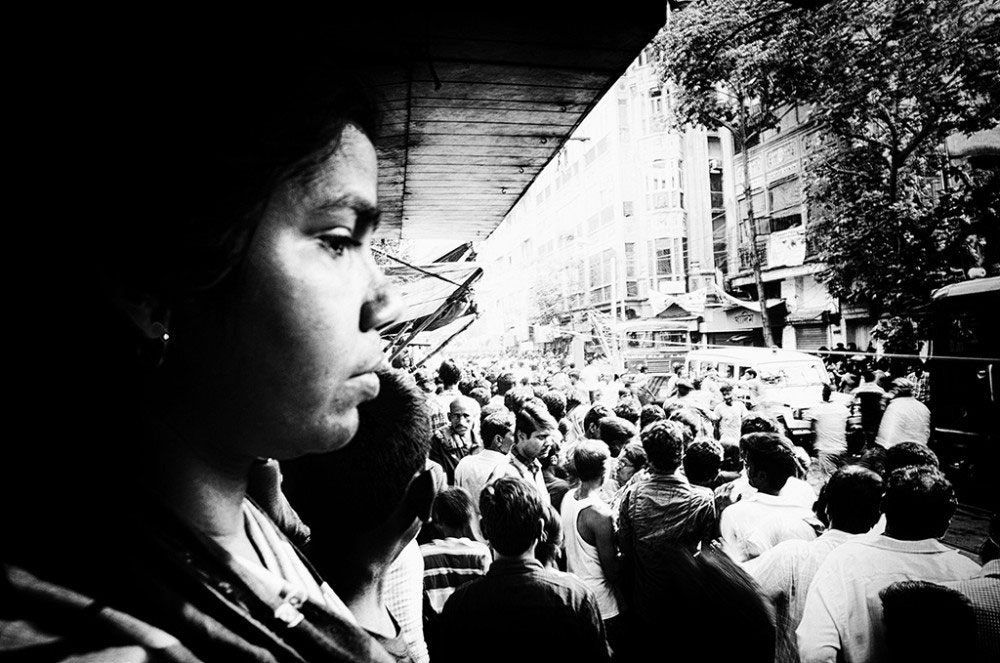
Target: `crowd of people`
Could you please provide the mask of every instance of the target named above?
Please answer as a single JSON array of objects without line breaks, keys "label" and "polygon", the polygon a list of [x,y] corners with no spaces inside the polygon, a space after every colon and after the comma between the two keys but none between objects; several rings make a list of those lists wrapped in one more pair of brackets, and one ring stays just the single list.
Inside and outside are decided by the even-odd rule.
[{"label": "crowd of people", "polygon": [[[434,427],[429,459],[446,470],[449,500],[458,492],[467,504],[461,537],[449,523],[440,534],[432,517],[417,536],[425,556],[425,593],[440,598],[443,582],[458,602],[425,601],[422,616],[431,651],[454,661],[489,639],[490,616],[531,637],[491,643],[488,660],[556,652],[540,624],[563,624],[568,610],[576,625],[571,650],[563,640],[559,654],[593,660],[637,661],[638,652],[667,651],[682,657],[705,654],[698,624],[732,615],[726,630],[742,658],[783,661],[898,660],[910,646],[892,626],[909,605],[899,595],[911,593],[933,610],[946,610],[950,600],[964,606],[966,641],[959,643],[947,629],[931,629],[925,651],[960,651],[987,661],[999,652],[996,515],[979,563],[940,542],[956,507],[955,494],[924,434],[894,414],[915,401],[913,377],[874,376],[866,366],[850,365],[867,379],[846,404],[830,402],[837,385],[826,385],[823,404],[813,409],[814,441],[804,446],[791,443],[781,421],[754,403],[747,385],[677,372],[665,401],[641,403],[642,379],[584,381],[582,371],[564,359],[530,356],[446,358],[436,371],[417,369],[414,381],[425,391]],[[498,553],[489,535],[499,531],[487,504],[509,483],[519,483],[518,501],[531,490],[558,530],[555,554],[541,514],[528,517],[521,545]],[[576,578],[589,590],[589,603],[565,582]],[[867,393],[876,394],[874,426],[868,419]],[[494,562],[483,565],[482,544],[492,550]],[[486,592],[505,597],[501,602],[485,600]],[[529,609],[539,623],[524,624]],[[476,550],[474,566],[463,561]],[[881,425],[896,416],[905,422]]]},{"label": "crowd of people", "polygon": [[881,435],[906,385],[898,383],[873,438],[852,454],[793,445],[768,411],[742,405],[728,386],[680,374],[664,402],[642,403],[628,383],[609,374],[595,390],[581,369],[555,357],[449,358],[430,371],[388,366],[381,331],[397,319],[402,305],[370,252],[378,215],[377,107],[356,75],[342,24],[282,26],[269,14],[257,30],[199,22],[158,42],[140,29],[134,44],[90,69],[72,113],[64,112],[67,90],[57,86],[59,117],[42,131],[60,140],[35,174],[60,198],[32,197],[36,210],[72,220],[71,233],[40,222],[22,245],[51,279],[20,278],[18,283],[46,285],[26,296],[11,361],[31,364],[15,375],[19,438],[7,446],[0,598],[0,654],[11,660],[442,663],[450,661],[627,661],[647,658],[834,661],[913,660],[943,650],[997,660],[997,519],[979,564],[939,542],[955,509],[954,491],[925,443]]}]

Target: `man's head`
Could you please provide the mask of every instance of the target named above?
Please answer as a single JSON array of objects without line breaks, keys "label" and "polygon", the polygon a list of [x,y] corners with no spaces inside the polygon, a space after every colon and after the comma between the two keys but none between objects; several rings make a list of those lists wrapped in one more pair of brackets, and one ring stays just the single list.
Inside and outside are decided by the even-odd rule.
[{"label": "man's head", "polygon": [[541,399],[545,404],[550,414],[557,422],[565,417],[567,406],[566,398],[563,392],[555,389],[549,389],[542,394]]},{"label": "man's head", "polygon": [[944,535],[957,506],[953,485],[938,468],[923,466],[908,466],[894,471],[888,476],[885,494],[882,501],[882,508],[886,518],[886,535],[903,540],[918,540],[938,538]]},{"label": "man's head", "polygon": [[506,454],[514,444],[514,415],[503,406],[482,411],[480,422],[480,432],[485,448]]},{"label": "man's head", "polygon": [[895,398],[903,398],[912,396],[914,388],[913,382],[911,380],[904,378],[894,378],[891,383],[890,394]]},{"label": "man's head", "polygon": [[462,377],[462,370],[453,359],[446,359],[441,364],[438,371],[438,377],[442,384],[446,389],[450,389],[458,384]]},{"label": "man's head", "polygon": [[613,409],[613,411],[616,416],[627,421],[635,425],[639,423],[640,413],[632,400],[621,400]]},{"label": "man's head", "polygon": [[465,488],[458,486],[449,486],[438,492],[434,499],[431,512],[431,521],[443,537],[460,537],[473,538],[472,524],[475,514],[473,498]]},{"label": "man's head", "polygon": [[732,385],[727,383],[720,386],[719,390],[722,397],[724,401],[727,405],[731,405],[733,401],[733,389]]},{"label": "man's head", "polygon": [[[381,388],[377,398],[359,407],[361,418],[357,435],[351,444],[335,452],[307,456],[282,463],[284,478],[283,489],[290,503],[312,531],[312,544],[318,560],[323,560],[323,575],[337,588],[351,585],[357,580],[342,576],[341,571],[356,568],[351,560],[366,553],[366,541],[381,527],[391,522],[400,526],[398,534],[403,545],[416,535],[416,529],[409,530],[417,520],[416,512],[396,523],[394,512],[414,495],[411,489],[411,479],[424,469],[430,446],[430,419],[425,399],[409,375],[401,371],[384,371],[379,373]],[[429,517],[433,495],[432,491],[427,497],[426,510]],[[346,508],[363,503],[364,508]]]},{"label": "man's head", "polygon": [[586,436],[591,439],[600,439],[600,428],[599,423],[601,419],[615,415],[610,407],[603,403],[594,403],[584,416],[583,423]]},{"label": "man's head", "polygon": [[639,418],[639,424],[640,430],[644,429],[651,423],[655,421],[666,419],[666,414],[663,409],[663,408],[656,404],[650,403],[641,408]]},{"label": "man's head", "polygon": [[781,434],[771,432],[746,434],[741,437],[740,445],[746,466],[749,483],[763,493],[775,495],[783,488],[788,479],[797,473],[797,463],[792,443]]},{"label": "man's head", "polygon": [[498,376],[496,380],[496,393],[502,397],[516,385],[516,377],[511,371],[505,371]]},{"label": "man's head", "polygon": [[469,396],[474,400],[482,407],[486,406],[489,402],[491,398],[489,389],[481,386],[477,386],[470,390]]},{"label": "man's head", "polygon": [[676,386],[678,397],[684,397],[690,394],[695,388],[693,381],[683,378],[677,381]]},{"label": "man's head", "polygon": [[833,391],[832,385],[828,383],[824,383],[822,389],[821,395],[824,402],[830,402]]},{"label": "man's head", "polygon": [[462,436],[466,435],[471,429],[472,419],[475,408],[474,401],[466,396],[459,396],[454,399],[450,403],[448,416],[452,432],[457,435]]},{"label": "man's head", "polygon": [[487,485],[481,492],[480,499],[481,528],[484,535],[497,553],[508,557],[521,555],[533,548],[542,536],[546,517],[544,506],[536,488],[519,477],[502,477]]},{"label": "man's head", "polygon": [[885,451],[883,470],[883,476],[886,477],[894,471],[907,466],[927,466],[939,468],[940,464],[937,456],[928,446],[914,442],[903,442],[889,448]]},{"label": "man's head", "polygon": [[683,455],[683,465],[686,478],[691,484],[710,487],[718,476],[723,458],[723,449],[717,441],[704,439],[697,441],[688,446]]},{"label": "man's head", "polygon": [[637,434],[636,428],[631,422],[613,415],[601,419],[599,423],[600,439],[608,446],[612,456],[617,457],[622,447],[635,438]]},{"label": "man's head", "polygon": [[558,429],[557,424],[541,401],[532,399],[526,402],[516,414],[514,450],[521,456],[531,462],[540,456]]},{"label": "man's head", "polygon": [[850,465],[841,468],[833,474],[822,490],[827,520],[830,527],[853,534],[868,533],[879,519],[883,488],[882,478],[871,470],[855,465]]},{"label": "man's head", "polygon": [[663,473],[673,473],[680,467],[687,434],[682,424],[674,421],[665,420],[654,422],[641,432],[641,441],[649,464],[653,470]]},{"label": "man's head", "polygon": [[609,461],[611,455],[607,444],[596,440],[583,440],[576,445],[573,454],[574,466],[578,478],[584,482],[594,482],[603,483],[607,477]]},{"label": "man's head", "polygon": [[534,390],[530,387],[521,385],[510,389],[504,396],[504,405],[511,411],[517,414],[526,401],[535,398]]},{"label": "man's head", "polygon": [[762,432],[781,433],[781,427],[779,423],[773,416],[759,412],[750,412],[744,418],[741,424],[741,436],[749,433]]}]

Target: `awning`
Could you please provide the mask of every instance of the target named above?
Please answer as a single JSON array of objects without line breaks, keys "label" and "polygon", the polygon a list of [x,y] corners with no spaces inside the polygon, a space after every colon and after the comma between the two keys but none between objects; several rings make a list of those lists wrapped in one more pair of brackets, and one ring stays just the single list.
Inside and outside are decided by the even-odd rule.
[{"label": "awning", "polygon": [[418,265],[393,265],[385,268],[386,275],[395,283],[407,307],[394,324],[382,330],[383,338],[392,337],[404,331],[432,331],[448,324],[458,318],[471,312],[474,308],[474,299],[470,288],[482,275],[482,268],[471,262],[449,262]]}]

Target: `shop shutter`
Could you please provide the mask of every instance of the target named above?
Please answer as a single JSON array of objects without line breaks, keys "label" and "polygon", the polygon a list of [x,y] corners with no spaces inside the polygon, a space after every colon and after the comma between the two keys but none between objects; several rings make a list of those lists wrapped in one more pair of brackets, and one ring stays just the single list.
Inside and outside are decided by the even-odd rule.
[{"label": "shop shutter", "polygon": [[827,326],[822,324],[812,324],[810,325],[801,325],[795,326],[796,348],[798,351],[809,352],[817,350],[822,346],[828,346]]}]

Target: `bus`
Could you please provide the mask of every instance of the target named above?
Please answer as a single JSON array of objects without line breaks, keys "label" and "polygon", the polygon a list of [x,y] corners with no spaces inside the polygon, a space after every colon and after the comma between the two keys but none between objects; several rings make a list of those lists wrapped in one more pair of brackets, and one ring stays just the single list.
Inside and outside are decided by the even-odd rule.
[{"label": "bus", "polygon": [[929,342],[927,368],[930,375],[930,403],[932,427],[930,446],[939,457],[942,467],[955,484],[960,503],[997,509],[999,492],[994,474],[1000,466],[1000,412],[996,401],[1000,368],[1000,277],[984,277],[948,285],[933,292],[929,309]]}]

